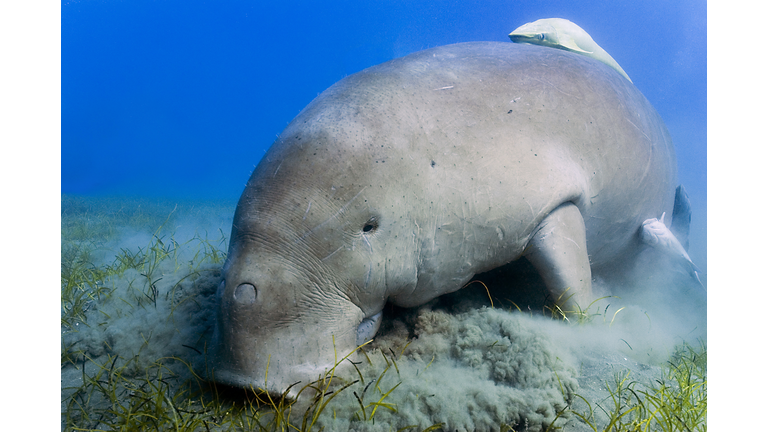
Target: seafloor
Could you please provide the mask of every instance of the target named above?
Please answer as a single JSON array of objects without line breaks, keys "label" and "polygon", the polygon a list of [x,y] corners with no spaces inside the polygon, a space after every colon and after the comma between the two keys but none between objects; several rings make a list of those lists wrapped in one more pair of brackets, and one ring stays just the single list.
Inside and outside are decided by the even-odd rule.
[{"label": "seafloor", "polygon": [[266,396],[210,384],[201,379],[206,369],[205,353],[214,317],[214,294],[225,258],[235,202],[181,202],[126,198],[62,196],[62,333],[61,390],[62,430],[284,430],[289,428],[323,430],[601,430],[612,427],[682,430],[706,430],[706,293],[672,268],[630,286],[609,286],[597,279],[596,286],[612,295],[596,303],[582,318],[565,320],[551,312],[536,275],[520,262],[497,272],[477,276],[481,281],[415,309],[386,308],[383,326],[373,343],[363,348],[363,362],[335,370],[315,386],[323,397],[308,407],[288,407]]}]

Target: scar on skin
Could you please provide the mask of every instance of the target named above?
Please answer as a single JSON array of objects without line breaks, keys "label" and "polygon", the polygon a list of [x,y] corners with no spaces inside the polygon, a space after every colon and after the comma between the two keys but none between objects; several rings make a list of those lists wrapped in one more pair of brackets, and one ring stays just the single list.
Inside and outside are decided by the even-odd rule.
[{"label": "scar on skin", "polygon": [[566,239],[573,243],[573,244],[577,246],[578,249],[580,249],[580,247],[577,242],[576,242],[570,238],[565,237],[567,238]]}]

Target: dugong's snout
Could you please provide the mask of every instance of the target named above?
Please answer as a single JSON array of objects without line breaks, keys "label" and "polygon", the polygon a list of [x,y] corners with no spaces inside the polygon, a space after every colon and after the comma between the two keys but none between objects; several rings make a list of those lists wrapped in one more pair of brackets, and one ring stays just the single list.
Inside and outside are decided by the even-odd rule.
[{"label": "dugong's snout", "polygon": [[207,379],[228,385],[295,399],[304,387],[321,378],[334,368],[343,365],[341,360],[357,348],[359,339],[370,339],[378,328],[381,314],[364,319],[363,312],[350,302],[341,300],[317,303],[315,308],[308,308],[299,301],[297,307],[292,307],[293,302],[281,295],[272,295],[268,292],[275,289],[250,280],[240,280],[235,277],[222,281],[217,291],[217,315],[208,356]]}]

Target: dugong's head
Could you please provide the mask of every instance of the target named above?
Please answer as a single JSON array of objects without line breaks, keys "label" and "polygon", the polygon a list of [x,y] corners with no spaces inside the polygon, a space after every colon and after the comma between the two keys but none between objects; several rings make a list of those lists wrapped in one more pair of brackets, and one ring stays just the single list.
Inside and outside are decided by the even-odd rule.
[{"label": "dugong's head", "polygon": [[347,120],[344,111],[329,116],[312,108],[324,104],[322,96],[291,123],[264,157],[252,175],[239,201],[234,218],[227,260],[223,269],[223,280],[217,290],[217,316],[211,350],[212,380],[235,386],[265,390],[278,395],[293,385],[288,395],[292,396],[374,335],[378,328],[382,310],[393,288],[415,288],[417,257],[413,235],[403,235],[407,225],[393,196],[402,193],[400,184],[409,181],[396,174],[397,164],[388,161],[383,169],[370,168],[385,145],[366,136],[376,132],[376,126],[363,127]]}]

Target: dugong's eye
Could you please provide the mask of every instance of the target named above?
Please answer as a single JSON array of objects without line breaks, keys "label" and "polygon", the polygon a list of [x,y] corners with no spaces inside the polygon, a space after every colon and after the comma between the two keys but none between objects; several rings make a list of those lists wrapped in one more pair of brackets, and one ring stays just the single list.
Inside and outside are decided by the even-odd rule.
[{"label": "dugong's eye", "polygon": [[539,33],[537,36],[537,37],[539,40],[543,40],[545,39],[545,35],[543,33]]},{"label": "dugong's eye", "polygon": [[375,217],[371,217],[364,225],[361,231],[365,234],[369,234],[374,232],[378,227],[378,221]]}]

